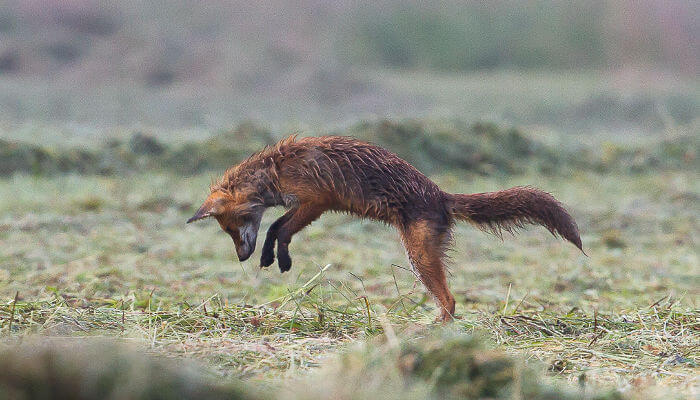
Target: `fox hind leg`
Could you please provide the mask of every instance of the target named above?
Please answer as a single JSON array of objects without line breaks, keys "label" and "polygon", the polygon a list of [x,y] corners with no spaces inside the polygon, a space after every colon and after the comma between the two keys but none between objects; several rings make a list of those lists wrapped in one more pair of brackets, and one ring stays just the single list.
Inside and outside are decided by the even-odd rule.
[{"label": "fox hind leg", "polygon": [[455,301],[448,288],[445,267],[443,261],[444,253],[449,241],[449,227],[441,228],[430,221],[420,220],[408,224],[400,230],[402,241],[406,249],[409,260],[414,270],[425,287],[435,299],[440,311],[439,320],[443,322],[451,321],[454,317]]}]

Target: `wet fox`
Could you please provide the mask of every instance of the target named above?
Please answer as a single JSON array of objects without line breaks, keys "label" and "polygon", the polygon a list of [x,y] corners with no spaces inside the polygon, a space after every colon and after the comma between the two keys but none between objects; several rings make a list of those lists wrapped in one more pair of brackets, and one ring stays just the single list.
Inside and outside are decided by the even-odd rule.
[{"label": "wet fox", "polygon": [[583,251],[577,226],[573,218],[552,195],[532,187],[516,187],[496,192],[469,194],[451,194],[443,191],[432,181],[407,162],[384,148],[349,137],[333,136],[299,138],[292,136],[266,148],[226,171],[222,178],[210,187],[210,194],[188,223],[208,217],[215,217],[221,227],[233,240],[239,260],[247,260],[253,253],[263,212],[269,207],[283,206],[289,210],[269,227],[263,246],[259,266],[268,267],[275,261],[274,246],[277,241],[277,260],[281,273],[290,270],[292,263],[288,249],[292,236],[321,216],[326,211],[346,212],[359,217],[386,222],[398,230],[412,267],[426,288],[435,299],[440,309],[439,320],[448,321],[454,317],[455,301],[448,288],[443,258],[451,242],[451,232],[456,220],[466,221],[498,235],[504,230],[511,232],[525,224],[541,224],[555,236],[559,235]]}]

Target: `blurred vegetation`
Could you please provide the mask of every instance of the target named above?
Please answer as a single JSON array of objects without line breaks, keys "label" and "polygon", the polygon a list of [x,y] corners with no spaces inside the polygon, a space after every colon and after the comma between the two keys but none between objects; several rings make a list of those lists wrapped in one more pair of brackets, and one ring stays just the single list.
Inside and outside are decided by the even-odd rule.
[{"label": "blurred vegetation", "polygon": [[442,0],[429,5],[421,1],[380,2],[376,5],[358,9],[348,24],[352,27],[347,40],[342,41],[341,52],[348,52],[350,62],[361,64],[372,63],[376,65],[403,68],[449,71],[468,71],[498,68],[529,69],[569,69],[615,67],[628,63],[662,66],[689,70],[697,67],[697,51],[692,49],[693,31],[690,14],[697,10],[697,5],[690,1],[679,1],[672,4],[652,0],[638,2],[599,0],[575,3],[561,0],[507,1],[491,2]]},{"label": "blurred vegetation", "polygon": [[[634,1],[600,0],[574,3],[561,0],[509,1],[491,2],[444,0],[433,3],[394,0],[347,2],[272,1],[265,5],[251,5],[241,1],[214,2],[196,7],[186,1],[170,1],[167,7],[152,2],[138,1],[127,4],[83,2],[46,4],[25,0],[4,7],[0,14],[0,34],[6,44],[0,47],[5,73],[55,74],[62,69],[87,69],[90,73],[101,67],[121,75],[125,68],[136,79],[153,86],[167,86],[176,81],[198,79],[225,63],[235,72],[261,77],[312,61],[329,60],[359,65],[373,64],[388,67],[467,71],[489,68],[589,68],[616,67],[627,63],[652,65],[688,70],[697,61],[692,16],[698,5],[688,0],[667,3],[656,0]],[[119,65],[106,65],[97,58],[104,56],[128,58]],[[247,51],[236,60],[229,58],[238,51],[261,45],[259,53]],[[231,44],[230,37],[239,37],[240,43]]]},{"label": "blurred vegetation", "polygon": [[[408,3],[401,7],[396,7],[385,13],[362,14],[350,45],[352,61],[397,67],[457,71],[502,68],[564,68],[599,67],[611,63],[615,54],[606,54],[606,43],[610,38],[605,16],[607,3],[600,1],[573,4],[568,2],[547,0],[524,2],[466,2],[426,8],[423,3]],[[645,58],[659,60],[658,48],[651,47]]]},{"label": "blurred vegetation", "polygon": [[142,351],[107,340],[90,340],[81,344],[69,341],[42,342],[35,340],[17,347],[0,349],[0,400],[63,399],[88,400],[93,399],[252,399],[266,398],[239,384],[229,382],[225,384],[217,383],[209,376],[205,376],[192,366],[160,358],[144,356]]},{"label": "blurred vegetation", "polygon": [[340,355],[337,360],[318,373],[321,377],[307,395],[300,397],[308,399],[321,398],[323,393],[330,394],[332,398],[437,399],[508,399],[518,398],[538,400],[551,399],[571,400],[576,399],[624,399],[621,394],[614,392],[600,393],[579,391],[552,385],[534,368],[499,351],[488,349],[478,338],[446,329],[437,329],[429,334],[409,334],[400,341],[395,338],[381,343],[376,340],[356,346],[353,350]]},{"label": "blurred vegetation", "polygon": [[[469,171],[480,174],[519,174],[531,169],[544,174],[567,173],[573,169],[593,170],[597,172],[621,171],[626,172],[640,172],[647,168],[668,169],[696,169],[700,167],[698,156],[700,141],[697,136],[683,134],[638,145],[622,145],[609,142],[602,143],[599,148],[592,146],[553,146],[528,135],[517,128],[502,128],[495,124],[482,122],[470,124],[459,121],[404,120],[400,121],[380,120],[372,122],[362,122],[333,134],[348,135],[383,146],[397,153],[425,173],[431,174],[450,169]],[[250,122],[244,122],[236,127],[205,140],[186,142],[182,144],[166,144],[154,136],[138,131],[125,141],[115,139],[95,148],[62,148],[0,140],[0,175],[10,175],[14,173],[42,174],[65,173],[69,172],[108,175],[147,170],[167,170],[187,176],[209,170],[222,171],[268,145],[274,144],[279,136],[266,128]]]},{"label": "blurred vegetation", "polygon": [[[175,0],[164,3],[149,1],[115,2],[47,2],[24,0],[3,2],[0,11],[0,114],[4,122],[34,120],[133,125],[140,123],[162,126],[207,126],[219,129],[233,120],[254,118],[283,123],[293,120],[335,122],[369,115],[404,117],[436,112],[472,119],[503,110],[498,117],[518,125],[531,116],[538,122],[562,124],[562,120],[586,120],[588,115],[596,122],[658,127],[658,105],[681,125],[698,116],[697,75],[700,56],[696,29],[697,1],[642,0],[570,2],[562,0],[507,1],[491,2],[446,0],[430,3],[415,0],[343,1],[271,0],[263,4],[239,0],[192,2]],[[504,81],[506,96],[494,95],[505,90],[491,82],[452,91],[449,97],[432,87],[450,71],[454,78],[485,72],[543,73],[553,77],[556,85],[532,95],[542,106],[521,114],[508,112],[520,104],[511,78]],[[416,78],[395,74],[420,72],[431,84],[409,92],[388,82],[399,78],[407,86]],[[611,93],[589,93],[594,84],[602,86]],[[670,99],[659,104],[660,96]]]},{"label": "blurred vegetation", "polygon": [[329,398],[344,399],[378,398],[387,399],[510,399],[515,398],[538,399],[623,399],[617,392],[595,394],[554,386],[533,369],[498,351],[488,349],[472,336],[445,330],[438,330],[420,338],[412,336],[400,342],[389,343],[374,339],[347,351],[307,378],[293,384],[277,383],[254,389],[252,382],[243,382],[229,378],[215,380],[213,372],[191,364],[145,355],[135,348],[104,340],[75,341],[66,339],[41,342],[35,339],[21,345],[0,350],[0,399],[51,399],[70,398],[82,400],[95,399],[321,399]]}]

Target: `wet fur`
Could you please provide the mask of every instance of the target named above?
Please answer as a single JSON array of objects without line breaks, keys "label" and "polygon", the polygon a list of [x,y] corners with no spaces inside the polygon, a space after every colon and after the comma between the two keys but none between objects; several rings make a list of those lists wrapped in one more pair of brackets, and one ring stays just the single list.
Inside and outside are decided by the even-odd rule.
[{"label": "wet fur", "polygon": [[[559,202],[549,194],[531,187],[518,187],[496,192],[472,194],[451,194],[444,192],[433,182],[408,163],[386,149],[348,137],[333,136],[298,138],[292,136],[264,149],[232,168],[212,187],[209,201],[217,195],[223,208],[216,212],[210,211],[206,202],[197,214],[216,216],[223,229],[231,234],[238,249],[241,238],[236,239],[237,228],[259,222],[265,207],[284,206],[289,210],[270,226],[264,242],[261,257],[261,266],[270,266],[275,260],[274,247],[276,242],[278,266],[282,272],[289,271],[292,262],[288,249],[291,237],[327,211],[340,211],[390,224],[398,230],[413,268],[440,307],[442,320],[450,320],[454,313],[455,301],[447,286],[444,261],[455,220],[463,220],[500,235],[503,230],[512,231],[526,224],[540,224],[556,235],[560,235],[582,249],[576,223]],[[245,259],[253,250],[247,248]]]}]

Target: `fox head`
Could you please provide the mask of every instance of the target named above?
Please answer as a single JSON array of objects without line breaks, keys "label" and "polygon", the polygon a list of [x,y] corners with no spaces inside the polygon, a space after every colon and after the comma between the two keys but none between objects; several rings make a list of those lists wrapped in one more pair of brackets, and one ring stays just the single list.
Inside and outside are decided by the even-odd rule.
[{"label": "fox head", "polygon": [[239,260],[244,261],[248,259],[255,250],[257,236],[264,209],[262,205],[250,200],[251,196],[243,191],[230,192],[221,190],[213,190],[196,213],[186,222],[188,223],[209,217],[214,217],[225,232],[230,235],[234,242]]}]

